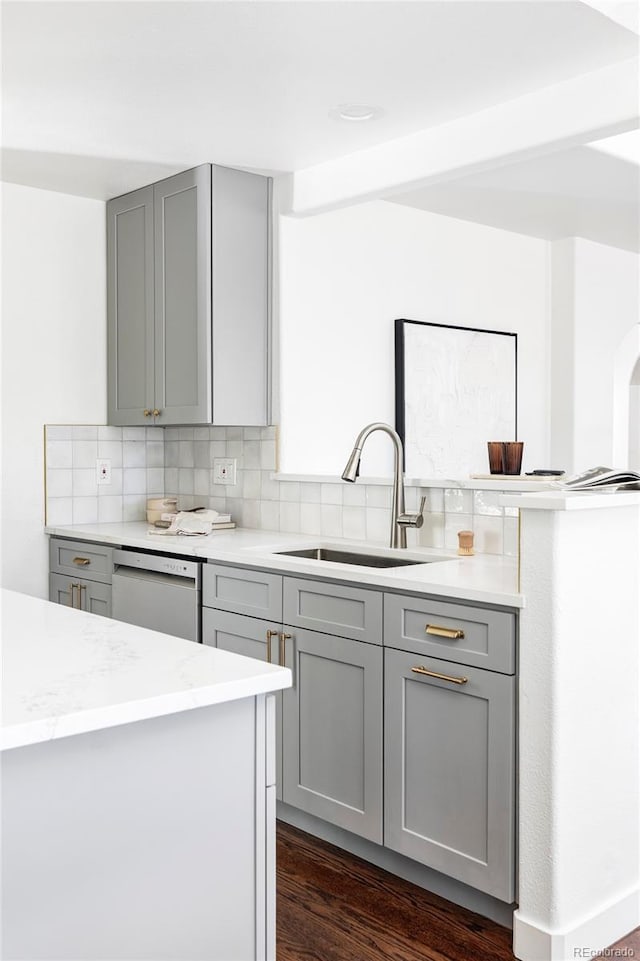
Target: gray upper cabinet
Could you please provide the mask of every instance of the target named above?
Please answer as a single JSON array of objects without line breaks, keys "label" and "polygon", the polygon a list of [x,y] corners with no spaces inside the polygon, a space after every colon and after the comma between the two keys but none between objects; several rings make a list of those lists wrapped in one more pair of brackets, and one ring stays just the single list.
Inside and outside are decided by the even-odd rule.
[{"label": "gray upper cabinet", "polygon": [[265,425],[269,418],[268,348],[270,309],[270,179],[261,176],[206,164],[107,203],[108,261],[108,421],[115,425],[160,424]]}]

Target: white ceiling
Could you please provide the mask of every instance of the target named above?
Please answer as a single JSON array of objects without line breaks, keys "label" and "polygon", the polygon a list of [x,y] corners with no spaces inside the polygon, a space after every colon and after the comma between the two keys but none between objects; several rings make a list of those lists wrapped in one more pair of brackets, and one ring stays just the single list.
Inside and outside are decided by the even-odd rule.
[{"label": "white ceiling", "polygon": [[[448,0],[369,2],[246,2],[239,0],[220,2],[4,2],[2,6],[2,89],[3,179],[101,198],[109,197],[205,160],[266,171],[297,170],[459,117],[638,54],[635,34],[578,0]],[[330,117],[330,109],[344,102],[362,102],[382,108],[382,117],[369,123],[348,124]]]},{"label": "white ceiling", "polygon": [[640,133],[635,131],[586,146],[557,152],[537,159],[501,167],[493,170],[389,198],[394,202],[440,214],[551,240],[573,235],[634,251],[640,251]]}]

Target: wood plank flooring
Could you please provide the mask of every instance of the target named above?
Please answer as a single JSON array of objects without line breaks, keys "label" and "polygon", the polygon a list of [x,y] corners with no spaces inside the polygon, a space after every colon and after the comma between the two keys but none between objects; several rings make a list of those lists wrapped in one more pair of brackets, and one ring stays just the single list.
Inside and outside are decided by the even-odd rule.
[{"label": "wood plank flooring", "polygon": [[[483,917],[449,902],[283,822],[278,821],[277,860],[277,961],[514,961],[511,931]],[[640,933],[639,929],[615,946],[631,949],[627,957],[640,959]]]}]

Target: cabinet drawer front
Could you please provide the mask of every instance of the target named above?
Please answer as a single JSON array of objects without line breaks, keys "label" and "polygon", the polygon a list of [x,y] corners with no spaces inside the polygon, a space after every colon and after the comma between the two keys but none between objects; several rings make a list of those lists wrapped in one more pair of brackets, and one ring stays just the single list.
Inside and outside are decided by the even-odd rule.
[{"label": "cabinet drawer front", "polygon": [[286,664],[293,670],[294,687],[283,692],[283,801],[377,843],[382,842],[382,679],[383,649],[379,646],[304,630],[296,630],[288,640]]},{"label": "cabinet drawer front", "polygon": [[[279,636],[281,629],[279,623],[262,620],[248,616],[235,614],[225,611],[203,608],[202,623],[202,639],[204,644],[245,656],[277,664],[279,659]],[[272,636],[268,637],[270,631]]]},{"label": "cabinet drawer front", "polygon": [[84,580],[77,577],[70,577],[66,575],[52,573],[49,577],[49,599],[53,602],[110,618],[112,611],[112,585]]},{"label": "cabinet drawer front", "polygon": [[[514,898],[515,846],[515,678],[466,666],[452,669],[451,663],[386,649],[385,660],[385,845],[433,868],[509,903]],[[455,683],[455,679],[467,678],[465,683]],[[429,676],[425,670],[445,677]]]},{"label": "cabinet drawer front", "polygon": [[399,595],[387,594],[385,598],[384,624],[385,630],[384,645],[424,656],[430,656],[510,674],[515,672],[515,615],[505,612],[494,611]]},{"label": "cabinet drawer front", "polygon": [[112,575],[112,561],[113,549],[107,546],[56,538],[50,538],[50,572],[68,575],[75,581],[79,579],[111,583]]},{"label": "cabinet drawer front", "polygon": [[282,576],[259,571],[214,564],[206,564],[203,568],[203,602],[205,606],[280,622],[282,618]]},{"label": "cabinet drawer front", "polygon": [[376,644],[382,644],[382,593],[334,584],[286,577],[284,581],[284,623]]}]

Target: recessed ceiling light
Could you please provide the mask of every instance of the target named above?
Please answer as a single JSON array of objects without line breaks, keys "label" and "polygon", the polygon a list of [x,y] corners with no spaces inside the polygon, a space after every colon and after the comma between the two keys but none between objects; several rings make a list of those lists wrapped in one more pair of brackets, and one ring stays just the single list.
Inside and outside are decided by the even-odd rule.
[{"label": "recessed ceiling light", "polygon": [[360,122],[367,121],[378,118],[382,112],[380,108],[365,104],[349,103],[339,105],[331,111],[331,114],[339,119],[350,122]]}]

